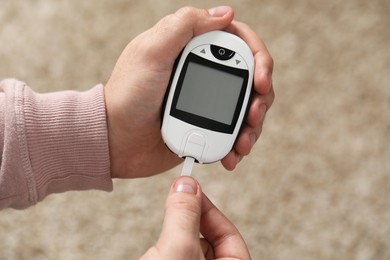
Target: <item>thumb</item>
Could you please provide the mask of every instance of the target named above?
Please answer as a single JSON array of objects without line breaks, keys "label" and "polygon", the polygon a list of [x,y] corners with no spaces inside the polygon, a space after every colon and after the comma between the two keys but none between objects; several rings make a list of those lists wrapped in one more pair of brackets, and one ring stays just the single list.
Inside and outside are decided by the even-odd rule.
[{"label": "thumb", "polygon": [[178,177],[172,185],[166,201],[166,206],[163,227],[158,241],[156,246],[161,254],[168,257],[174,255],[180,259],[180,257],[196,256],[200,251],[201,253],[199,240],[200,226],[201,207],[202,193],[199,184],[192,177]]},{"label": "thumb", "polygon": [[165,60],[172,57],[176,57],[189,41],[195,36],[213,30],[222,30],[228,26],[233,20],[234,16],[234,12],[232,8],[228,6],[220,6],[208,10],[189,7],[182,8],[173,14],[167,16],[160,20],[148,33],[148,42],[154,46],[148,49],[148,52],[152,52],[159,55],[166,55]]}]

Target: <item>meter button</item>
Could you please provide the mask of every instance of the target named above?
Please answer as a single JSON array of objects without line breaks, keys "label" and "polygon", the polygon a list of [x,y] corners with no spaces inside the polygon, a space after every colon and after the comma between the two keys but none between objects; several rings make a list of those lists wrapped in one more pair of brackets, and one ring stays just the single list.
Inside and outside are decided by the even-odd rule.
[{"label": "meter button", "polygon": [[220,60],[228,60],[232,58],[235,54],[235,52],[226,48],[221,47],[216,45],[211,45],[210,47],[211,51],[215,58],[216,58]]}]

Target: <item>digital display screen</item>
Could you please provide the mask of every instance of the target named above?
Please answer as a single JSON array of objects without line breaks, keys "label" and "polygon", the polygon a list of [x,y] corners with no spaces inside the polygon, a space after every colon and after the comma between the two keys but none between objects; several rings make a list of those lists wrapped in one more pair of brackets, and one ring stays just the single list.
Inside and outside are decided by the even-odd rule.
[{"label": "digital display screen", "polygon": [[231,126],[243,85],[244,78],[230,73],[190,61],[181,87],[180,94],[177,101],[176,109],[180,110],[199,116]]}]

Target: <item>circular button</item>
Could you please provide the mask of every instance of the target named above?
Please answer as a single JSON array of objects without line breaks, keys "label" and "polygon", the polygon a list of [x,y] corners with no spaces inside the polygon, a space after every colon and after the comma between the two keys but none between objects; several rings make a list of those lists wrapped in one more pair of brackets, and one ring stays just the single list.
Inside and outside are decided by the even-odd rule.
[{"label": "circular button", "polygon": [[226,48],[220,47],[222,46],[211,45],[210,48],[212,53],[214,57],[220,60],[228,60],[232,58],[235,54],[235,52]]},{"label": "circular button", "polygon": [[225,51],[222,47],[221,49],[219,49],[218,53],[220,54],[218,55],[224,56],[226,52]]}]

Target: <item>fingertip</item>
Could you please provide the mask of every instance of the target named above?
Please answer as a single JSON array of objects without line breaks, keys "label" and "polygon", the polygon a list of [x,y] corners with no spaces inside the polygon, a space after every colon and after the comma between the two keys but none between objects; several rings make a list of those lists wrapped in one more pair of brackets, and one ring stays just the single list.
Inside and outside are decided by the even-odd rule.
[{"label": "fingertip", "polygon": [[234,170],[236,166],[235,153],[232,149],[221,161],[221,163],[226,170],[230,171]]},{"label": "fingertip", "polygon": [[243,159],[243,156],[235,151],[233,148],[221,161],[221,163],[224,167],[225,169],[229,171],[233,171],[236,167],[239,162]]},{"label": "fingertip", "polygon": [[241,156],[245,156],[249,154],[251,150],[259,135],[257,133],[257,129],[256,129],[248,126],[243,129],[238,138],[234,147],[235,152]]},{"label": "fingertip", "polygon": [[181,176],[174,181],[172,185],[171,192],[182,192],[196,195],[200,193],[201,193],[201,189],[199,183],[193,178],[189,176]]},{"label": "fingertip", "polygon": [[193,7],[187,6],[179,9],[175,14],[179,19],[182,23],[183,29],[192,29],[192,37],[202,33],[213,30],[221,30],[227,27],[233,20],[234,16],[234,12],[232,7],[228,6],[220,6],[208,9],[209,10],[202,9],[198,9]]},{"label": "fingertip", "polygon": [[255,54],[255,68],[254,83],[256,92],[260,94],[260,95],[264,95],[270,92],[273,84],[273,81],[272,76],[274,63],[272,57],[267,53],[259,52]]},{"label": "fingertip", "polygon": [[253,147],[257,139],[257,137],[255,133],[253,132],[249,134],[249,138],[251,146],[252,147]]},{"label": "fingertip", "polygon": [[243,155],[236,153],[235,154],[236,163],[234,164],[238,165],[241,161],[243,159]]},{"label": "fingertip", "polygon": [[234,11],[232,7],[228,6],[219,6],[217,7],[211,8],[207,10],[202,10],[207,13],[207,17],[199,17],[193,27],[193,32],[194,36],[196,36],[210,31],[217,30],[223,30],[231,24],[234,18]]},{"label": "fingertip", "polygon": [[209,15],[213,17],[224,17],[230,15],[234,15],[234,11],[232,7],[228,6],[217,6],[219,7],[215,7],[208,9],[208,11]]},{"label": "fingertip", "polygon": [[262,114],[264,109],[262,101],[260,96],[259,95],[255,95],[252,100],[249,110],[248,115],[247,113],[246,123],[249,127],[254,128],[258,127],[261,124],[262,120]]}]

